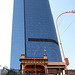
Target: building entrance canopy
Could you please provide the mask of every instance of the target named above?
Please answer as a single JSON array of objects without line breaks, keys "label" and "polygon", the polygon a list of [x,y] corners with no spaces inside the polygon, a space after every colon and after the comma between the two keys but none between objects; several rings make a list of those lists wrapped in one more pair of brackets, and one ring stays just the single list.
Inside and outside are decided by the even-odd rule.
[{"label": "building entrance canopy", "polygon": [[23,55],[25,54],[22,54],[21,56],[20,63],[21,61],[20,67],[20,71],[22,74],[29,75],[35,75],[33,74],[42,75],[48,74],[51,75],[55,75],[62,72],[65,68],[65,66],[64,62],[48,62],[47,55],[44,55],[43,58],[28,58]]}]

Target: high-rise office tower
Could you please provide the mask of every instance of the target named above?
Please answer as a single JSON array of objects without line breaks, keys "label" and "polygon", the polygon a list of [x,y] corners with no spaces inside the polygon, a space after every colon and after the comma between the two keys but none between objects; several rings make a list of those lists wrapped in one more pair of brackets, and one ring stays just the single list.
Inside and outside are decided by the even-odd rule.
[{"label": "high-rise office tower", "polygon": [[[53,20],[52,14],[50,9],[49,0],[14,0],[14,4],[13,19],[12,34],[12,40],[11,55],[11,68],[18,69],[19,67],[19,59],[21,54],[24,53],[25,53],[25,56],[28,57],[34,57],[34,53],[37,49],[36,55],[35,53],[35,57],[43,57],[44,54],[46,54],[48,58],[48,61],[51,62],[58,62],[56,54],[50,49],[48,48],[39,48],[43,46],[49,47],[56,51],[56,52],[58,56],[59,62],[62,62],[61,54],[60,51],[57,38],[56,32]],[[22,51],[23,48],[26,51]],[[46,51],[43,50],[46,49]]]}]

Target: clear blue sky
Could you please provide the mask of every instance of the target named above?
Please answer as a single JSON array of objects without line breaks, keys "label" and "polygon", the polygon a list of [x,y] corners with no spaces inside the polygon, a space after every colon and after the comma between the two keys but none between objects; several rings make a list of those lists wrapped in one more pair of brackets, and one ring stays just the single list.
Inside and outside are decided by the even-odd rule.
[{"label": "clear blue sky", "polygon": [[[66,58],[67,56],[69,59],[70,66],[69,64],[68,68],[71,69],[75,69],[75,32],[74,34],[75,30],[75,14],[71,14],[73,13],[69,14],[65,14],[60,17],[58,21],[58,26],[61,39],[64,52]],[[75,10],[75,0],[49,0],[50,2],[50,4],[53,16],[54,20],[55,23],[56,21],[56,19],[58,16],[60,14],[67,11]],[[67,30],[65,29],[68,28]]]},{"label": "clear blue sky", "polygon": [[[13,1],[15,0],[0,0],[0,58],[1,62],[0,60],[0,65],[4,66],[8,66],[9,69],[10,65],[9,67],[10,61],[11,43],[11,39],[12,27],[12,22],[13,6]],[[58,22],[60,35],[62,43],[65,56],[66,57],[70,58],[69,59],[70,65],[67,67],[70,69],[75,69],[75,47],[74,49],[75,45],[75,33],[74,35],[75,29],[75,23],[74,18],[75,20],[75,14],[64,14],[66,15],[62,15],[59,19]],[[52,12],[54,20],[55,23],[56,21],[56,17],[57,19],[58,15],[66,11],[68,11],[75,10],[75,0],[49,0],[50,2]],[[65,33],[64,31],[68,26],[70,27],[65,31]],[[62,36],[63,31],[64,32],[64,34]],[[72,20],[73,22],[71,25]]]}]

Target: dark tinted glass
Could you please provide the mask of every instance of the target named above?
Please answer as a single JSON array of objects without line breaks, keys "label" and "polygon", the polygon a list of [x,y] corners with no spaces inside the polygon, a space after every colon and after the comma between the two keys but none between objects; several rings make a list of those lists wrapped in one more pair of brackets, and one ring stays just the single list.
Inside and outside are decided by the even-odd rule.
[{"label": "dark tinted glass", "polygon": [[[51,62],[56,62],[60,61],[60,62],[62,61],[60,52],[57,38],[56,33],[56,32],[52,16],[48,0],[25,0],[25,9],[24,8],[24,5],[23,0],[14,0],[14,6],[13,19],[12,38],[11,53],[11,68],[16,69],[18,69],[20,64],[19,59],[21,54],[24,53],[25,53],[27,57],[34,57],[34,53],[37,49],[38,49],[38,51],[36,52],[35,57],[43,57],[44,54],[46,54],[48,58],[48,61]],[[55,52],[48,48],[41,48],[39,47],[43,47],[41,46],[46,46],[51,48],[56,51],[56,52],[55,54]],[[24,28],[24,11],[25,10],[25,23],[26,28]],[[25,45],[25,43],[26,42],[26,53],[23,51],[21,50],[24,49]],[[35,38],[36,41],[34,41],[35,40],[30,38]],[[25,35],[25,34],[26,32],[26,38],[25,37],[24,39]],[[24,30],[27,31],[24,33]],[[44,49],[46,49],[45,53],[44,50]],[[56,56],[56,54],[57,53],[58,56]],[[40,48],[41,49],[39,49],[37,48]],[[58,58],[59,60],[56,59]],[[27,40],[26,41],[25,40],[25,39]],[[32,39],[33,41],[31,41]]]}]

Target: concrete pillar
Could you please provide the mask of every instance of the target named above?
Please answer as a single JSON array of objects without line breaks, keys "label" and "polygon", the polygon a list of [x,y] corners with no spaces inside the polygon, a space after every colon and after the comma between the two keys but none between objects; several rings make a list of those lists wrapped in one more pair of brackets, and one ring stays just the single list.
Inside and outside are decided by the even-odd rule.
[{"label": "concrete pillar", "polygon": [[65,72],[65,70],[63,70],[62,73],[62,75],[66,75]]},{"label": "concrete pillar", "polygon": [[47,74],[47,65],[45,64],[44,68],[45,66],[45,74]]},{"label": "concrete pillar", "polygon": [[25,55],[23,54],[21,54],[21,59],[25,58]]},{"label": "concrete pillar", "polygon": [[66,75],[65,72],[65,70],[63,70],[62,73],[62,75]]},{"label": "concrete pillar", "polygon": [[25,72],[24,71],[25,67],[22,63],[22,69],[21,73],[24,74]]},{"label": "concrete pillar", "polygon": [[63,71],[62,70],[62,75],[63,75]]},{"label": "concrete pillar", "polygon": [[43,55],[43,58],[46,59],[47,59],[47,55]]},{"label": "concrete pillar", "polygon": [[47,69],[47,75],[48,73],[48,67]]}]

